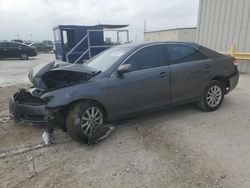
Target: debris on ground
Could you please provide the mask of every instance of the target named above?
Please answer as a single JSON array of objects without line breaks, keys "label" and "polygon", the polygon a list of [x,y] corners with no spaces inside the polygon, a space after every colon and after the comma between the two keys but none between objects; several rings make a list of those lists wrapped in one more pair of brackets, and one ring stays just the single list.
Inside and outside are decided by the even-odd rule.
[{"label": "debris on ground", "polygon": [[88,145],[92,145],[106,138],[107,138],[108,135],[114,130],[114,126],[113,126],[109,124],[105,124],[107,125],[97,126],[93,128],[92,129],[88,138]]},{"label": "debris on ground", "polygon": [[45,145],[49,145],[54,143],[54,133],[50,133],[52,134],[48,133],[47,129],[46,131],[44,131],[43,135],[42,133],[42,138]]},{"label": "debris on ground", "polygon": [[5,111],[1,111],[0,114],[0,122],[4,123],[8,123],[12,120],[11,119],[9,115],[9,113],[6,109]]},{"label": "debris on ground", "polygon": [[28,168],[28,178],[31,178],[36,174],[35,169],[34,159],[33,159],[32,155],[27,155],[26,160],[27,158]]},{"label": "debris on ground", "polygon": [[34,151],[41,148],[45,146],[44,144],[39,144],[37,145],[30,145],[26,146],[11,150],[5,151],[0,153],[0,159],[7,158],[5,157],[10,157],[16,155],[24,153],[31,151]]},{"label": "debris on ground", "polygon": [[223,179],[227,176],[225,175],[221,175],[220,178]]}]

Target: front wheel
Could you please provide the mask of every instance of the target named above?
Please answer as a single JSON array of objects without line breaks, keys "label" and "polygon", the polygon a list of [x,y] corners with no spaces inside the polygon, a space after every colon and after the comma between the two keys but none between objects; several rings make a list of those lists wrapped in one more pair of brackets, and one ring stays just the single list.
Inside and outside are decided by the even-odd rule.
[{"label": "front wheel", "polygon": [[203,93],[203,97],[198,103],[198,105],[202,110],[207,111],[213,111],[217,110],[222,103],[224,98],[225,89],[224,85],[221,82],[214,80],[210,82],[206,88],[204,94]]},{"label": "front wheel", "polygon": [[66,127],[69,134],[73,139],[79,142],[86,142],[88,139],[89,134],[90,134],[92,129],[97,126],[102,126],[104,121],[104,114],[102,108],[97,104],[93,102],[82,101],[84,102],[79,102],[73,106],[71,108],[69,111],[66,122]]}]

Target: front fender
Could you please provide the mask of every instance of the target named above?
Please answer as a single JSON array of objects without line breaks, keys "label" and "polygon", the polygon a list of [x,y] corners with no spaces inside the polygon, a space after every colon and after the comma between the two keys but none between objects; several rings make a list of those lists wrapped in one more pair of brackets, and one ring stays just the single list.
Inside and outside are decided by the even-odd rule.
[{"label": "front fender", "polygon": [[108,96],[106,86],[107,82],[106,79],[102,79],[98,81],[91,81],[84,83],[79,84],[68,87],[63,88],[48,92],[42,96],[40,97],[48,101],[47,103],[47,107],[50,108],[57,108],[63,106],[65,106],[75,101],[80,100],[87,99],[91,99],[96,101],[103,105],[106,110],[108,111]]}]

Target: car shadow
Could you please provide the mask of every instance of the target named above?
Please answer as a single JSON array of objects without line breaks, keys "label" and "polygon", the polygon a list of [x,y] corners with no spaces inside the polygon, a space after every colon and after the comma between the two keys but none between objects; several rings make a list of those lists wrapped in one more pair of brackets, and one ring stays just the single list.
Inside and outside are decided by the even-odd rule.
[{"label": "car shadow", "polygon": [[171,117],[176,116],[180,116],[183,118],[188,115],[194,113],[204,113],[204,111],[200,110],[195,103],[188,103],[190,104],[186,104],[160,110],[157,110],[152,112],[148,112],[136,115],[137,116],[127,118],[114,122],[114,123],[117,127],[121,127],[132,126],[132,127],[137,125],[137,123],[152,121],[157,120],[165,120]]}]

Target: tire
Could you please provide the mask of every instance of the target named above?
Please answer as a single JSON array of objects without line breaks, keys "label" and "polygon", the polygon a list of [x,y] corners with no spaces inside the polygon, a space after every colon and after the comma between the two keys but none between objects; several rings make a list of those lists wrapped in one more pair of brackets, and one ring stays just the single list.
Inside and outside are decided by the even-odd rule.
[{"label": "tire", "polygon": [[22,52],[20,55],[20,59],[24,60],[28,60],[29,58],[30,57],[26,54],[28,53]]},{"label": "tire", "polygon": [[225,89],[225,88],[224,84],[218,81],[214,80],[212,80],[208,85],[205,90],[203,94],[202,98],[198,103],[199,108],[205,111],[214,111],[218,109],[222,103],[224,99]]},{"label": "tire", "polygon": [[[94,126],[102,126],[105,118],[104,113],[101,107],[97,104],[93,102],[89,101],[83,101],[77,103],[70,108],[66,121],[66,127],[69,134],[73,139],[79,142],[84,142],[85,144],[88,139],[89,134],[91,130]],[[97,115],[94,117],[93,113]]]}]

